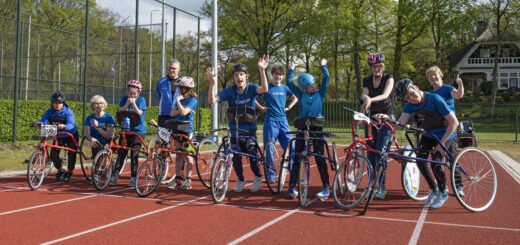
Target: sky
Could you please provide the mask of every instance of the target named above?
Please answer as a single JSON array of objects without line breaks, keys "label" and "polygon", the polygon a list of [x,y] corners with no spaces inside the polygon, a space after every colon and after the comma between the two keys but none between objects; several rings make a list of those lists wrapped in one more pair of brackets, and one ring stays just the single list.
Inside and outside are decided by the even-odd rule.
[{"label": "sky", "polygon": [[[98,6],[112,11],[118,13],[122,18],[127,20],[126,24],[135,25],[135,1],[131,0],[95,0]],[[158,24],[161,22],[161,13],[162,5],[160,1],[150,0],[139,0],[139,25],[147,25],[151,23]],[[164,0],[165,3],[185,11],[201,17],[201,30],[208,30],[211,26],[211,20],[199,14],[198,12],[206,0]],[[197,19],[180,11],[177,11],[176,26],[176,34],[184,34],[188,32],[197,33]],[[165,21],[167,24],[167,36],[172,37],[171,33],[173,32],[173,9],[165,6]],[[153,31],[160,30],[160,26],[155,26]],[[152,22],[150,22],[150,16],[152,18]],[[153,11],[151,16],[152,9]]]}]

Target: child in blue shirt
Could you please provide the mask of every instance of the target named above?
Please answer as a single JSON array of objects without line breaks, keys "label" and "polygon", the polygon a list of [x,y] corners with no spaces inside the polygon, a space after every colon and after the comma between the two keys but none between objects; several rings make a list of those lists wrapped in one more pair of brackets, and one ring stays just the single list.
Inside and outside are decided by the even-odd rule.
[{"label": "child in blue shirt", "polygon": [[114,117],[110,114],[103,111],[107,108],[107,103],[105,99],[100,95],[94,95],[90,101],[90,108],[96,112],[86,117],[84,124],[84,129],[85,135],[90,144],[92,151],[92,159],[96,156],[98,152],[102,150],[105,145],[109,143],[113,135],[115,122]]},{"label": "child in blue shirt", "polygon": [[[457,75],[456,82],[458,85],[458,89],[450,85],[443,83],[443,74],[438,66],[433,66],[426,70],[426,76],[433,88],[430,93],[436,94],[443,98],[446,103],[452,112],[456,115],[456,112],[454,104],[454,99],[461,99],[464,95],[464,89],[463,82],[458,73]],[[461,177],[459,169],[455,170],[456,189],[460,196],[464,196],[464,195]],[[448,149],[452,154],[456,154],[457,144],[450,144]]]},{"label": "child in blue shirt", "polygon": [[[147,130],[145,124],[145,118],[146,102],[143,97],[139,96],[142,86],[140,82],[136,80],[130,80],[127,85],[127,95],[123,96],[120,102],[120,111],[133,111],[140,115],[141,121],[139,125],[130,128],[130,132],[138,133],[144,139]],[[109,183],[111,185],[116,185],[118,176],[128,152],[128,150],[119,149],[118,156],[114,171]],[[130,157],[131,159],[131,177],[129,186],[134,186],[136,180],[138,164],[138,159],[139,151],[131,151]],[[136,149],[140,149],[141,145],[140,138],[136,135],[126,135],[126,142],[127,146]],[[122,138],[121,136],[119,144],[122,144]]]},{"label": "child in blue shirt", "polygon": [[[298,99],[287,86],[281,83],[285,75],[285,67],[280,64],[276,64],[271,68],[272,82],[268,84],[268,92],[264,94],[264,97],[266,104],[265,108],[256,101],[256,106],[266,114],[264,119],[263,134],[263,142],[265,147],[269,141],[276,143],[277,138],[278,139],[282,148],[285,149],[286,145],[292,138],[290,134],[286,134],[290,129],[287,119],[286,112],[293,108],[298,101]],[[264,148],[267,158],[265,160],[268,165],[267,171],[267,179],[273,184],[277,174],[272,161],[273,149]],[[292,96],[292,101],[286,108],[286,100],[287,96]]]},{"label": "child in blue shirt", "polygon": [[[61,91],[56,91],[51,96],[52,106],[43,115],[40,121],[36,122],[35,126],[43,124],[57,124],[58,131],[67,132],[73,135],[75,139],[73,139],[67,135],[57,135],[58,145],[74,149],[77,149],[78,135],[77,127],[75,124],[75,119],[74,114],[70,108],[66,103],[65,96]],[[64,171],[62,167],[62,161],[59,156],[61,150],[57,148],[52,148],[51,150],[50,157],[58,171],[56,175],[56,181],[64,180],[65,182],[69,182],[73,173],[75,167],[76,157],[76,152],[68,151],[68,171]]]},{"label": "child in blue shirt", "polygon": [[[269,56],[267,55],[259,59],[258,64],[261,80],[261,86],[248,82],[248,68],[243,64],[237,64],[232,67],[232,71],[234,83],[233,86],[227,88],[221,91],[217,94],[214,93],[215,79],[215,74],[211,68],[206,69],[206,73],[210,83],[208,91],[208,103],[212,104],[218,102],[227,101],[230,107],[250,107],[255,108],[255,99],[257,95],[263,94],[268,91],[267,79],[265,73],[265,69],[269,62]],[[234,192],[242,192],[246,182],[243,175],[242,160],[242,156],[238,154],[234,154],[233,159],[233,166],[238,178]],[[262,179],[262,174],[255,158],[250,158],[250,165],[255,177],[251,189],[252,193],[258,191],[260,187]],[[236,142],[236,137],[231,137],[231,144],[240,146],[236,147],[241,151],[253,155],[257,155],[255,145],[245,141]],[[256,137],[256,132],[257,126],[255,122],[248,124],[239,124],[238,128],[249,131],[249,135]],[[229,128],[235,128],[235,123],[229,122]]]},{"label": "child in blue shirt", "polygon": [[[443,99],[438,95],[427,92],[421,91],[418,86],[414,85],[412,80],[408,79],[403,79],[396,84],[396,93],[398,98],[407,101],[403,108],[402,113],[398,120],[399,123],[406,124],[412,114],[417,115],[423,115],[424,119],[418,126],[425,129],[425,131],[432,133],[446,146],[450,149],[450,145],[454,144],[455,131],[458,125],[458,120]],[[446,183],[446,178],[443,165],[431,163],[435,179],[434,179],[426,162],[418,160],[417,165],[428,184],[431,190],[429,195],[424,204],[433,208],[440,208],[448,198]],[[443,156],[446,154],[441,146],[437,144],[435,139],[426,134],[421,136],[419,144],[421,150],[418,154],[418,157],[427,159],[431,152],[431,159],[437,161],[442,161]],[[378,114],[374,116],[378,120],[390,118],[387,114]]]},{"label": "child in blue shirt", "polygon": [[[328,86],[329,80],[329,73],[326,65],[328,61],[325,59],[321,59],[320,63],[323,76],[320,89],[316,89],[315,81],[313,76],[307,73],[301,74],[298,78],[298,83],[299,87],[294,84],[293,79],[294,70],[298,63],[293,61],[287,75],[287,85],[300,101],[299,110],[299,117],[316,116],[314,117],[322,116],[323,103]],[[330,193],[329,188],[329,177],[326,162],[322,157],[315,157],[322,182],[322,191],[315,195],[322,201],[327,199]],[[295,198],[298,196],[298,192],[294,190],[298,177],[298,170],[300,167],[299,155],[296,155],[294,161],[291,171],[289,185],[289,194],[291,198]],[[322,155],[324,154],[324,143],[321,141],[315,141],[313,144],[313,148],[315,153]],[[295,144],[295,152],[301,152],[305,147],[303,140],[297,140]],[[311,131],[322,131],[322,127],[311,127]],[[323,137],[312,134],[311,137]],[[303,133],[296,136],[299,137],[303,137]]]},{"label": "child in blue shirt", "polygon": [[[193,90],[194,86],[194,80],[190,77],[185,76],[180,78],[176,84],[179,94],[176,98],[176,106],[173,107],[171,111],[170,116],[176,120],[190,121],[190,130],[185,131],[190,139],[193,137],[194,128],[193,126],[194,116],[197,106],[197,93]],[[186,179],[184,183],[182,183],[182,176],[181,172],[182,164],[175,164],[176,178],[167,188],[179,188],[184,190],[188,190],[192,188],[191,181],[191,177],[193,166],[193,157],[185,157],[188,161],[186,167]],[[179,141],[176,138],[175,143],[175,149],[182,149],[183,142]],[[181,163],[184,156],[180,154],[176,154],[176,162]]]}]

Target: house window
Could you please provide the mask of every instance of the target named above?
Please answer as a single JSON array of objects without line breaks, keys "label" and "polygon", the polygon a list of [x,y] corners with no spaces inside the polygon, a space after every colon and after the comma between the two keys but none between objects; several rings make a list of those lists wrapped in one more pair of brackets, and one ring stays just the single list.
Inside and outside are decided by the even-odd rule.
[{"label": "house window", "polygon": [[488,49],[481,49],[480,52],[480,57],[483,58],[489,58],[490,56],[490,50]]},{"label": "house window", "polygon": [[501,51],[502,54],[501,57],[509,57],[509,49],[507,48],[502,48]]},{"label": "house window", "polygon": [[500,73],[499,80],[499,88],[502,89],[507,89],[509,86],[509,79],[508,77],[509,73]]},{"label": "house window", "polygon": [[509,79],[510,87],[520,88],[519,83],[519,78],[518,73],[511,73],[509,74],[510,76],[510,81]]}]

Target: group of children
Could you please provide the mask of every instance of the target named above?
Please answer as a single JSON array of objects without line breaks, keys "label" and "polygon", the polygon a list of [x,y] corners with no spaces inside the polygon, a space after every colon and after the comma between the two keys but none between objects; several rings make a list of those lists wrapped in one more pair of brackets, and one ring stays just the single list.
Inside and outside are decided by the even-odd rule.
[{"label": "group of children", "polygon": [[[286,112],[290,110],[299,102],[299,117],[322,117],[323,104],[329,82],[329,75],[326,59],[320,61],[322,76],[320,88],[316,88],[315,78],[310,73],[303,73],[297,77],[298,86],[293,82],[293,78],[297,62],[292,62],[287,73],[286,85],[282,84],[286,69],[280,64],[273,65],[271,70],[272,82],[268,83],[265,70],[269,64],[269,55],[259,58],[258,65],[261,82],[260,86],[248,81],[249,73],[247,65],[239,63],[232,66],[233,85],[215,94],[215,74],[210,67],[205,71],[209,81],[208,102],[213,103],[227,101],[230,107],[256,107],[266,113],[264,121],[263,133],[264,145],[270,141],[274,142],[278,139],[284,150],[291,137]],[[409,79],[404,79],[395,84],[392,75],[383,73],[386,59],[382,54],[374,53],[369,58],[367,63],[372,74],[363,80],[363,94],[360,100],[362,112],[373,115],[376,119],[395,119],[394,90],[398,99],[407,101],[398,122],[405,124],[411,116],[423,118],[423,124],[418,126],[436,135],[447,147],[450,152],[455,153],[454,133],[458,124],[452,99],[462,98],[464,91],[462,80],[457,76],[458,89],[443,83],[441,70],[435,66],[426,71],[426,76],[434,88],[431,92],[423,92]],[[95,113],[88,116],[84,123],[85,133],[95,155],[108,143],[114,133],[114,117],[104,111],[107,104],[102,96],[96,95],[91,98],[90,106]],[[170,118],[190,121],[191,131],[186,132],[191,139],[193,133],[193,119],[197,104],[197,94],[193,91],[194,83],[192,78],[181,77],[176,79],[172,87]],[[432,190],[425,204],[435,208],[441,207],[447,198],[446,178],[442,166],[432,165],[433,175],[425,162],[419,162],[418,167]],[[146,100],[140,96],[141,86],[139,81],[133,80],[127,83],[127,95],[123,96],[119,104],[121,111],[133,111],[141,117],[140,124],[130,127],[130,131],[140,134],[146,134],[145,118]],[[78,137],[77,128],[74,123],[74,115],[66,103],[64,94],[58,91],[51,96],[52,107],[46,111],[39,123],[48,123],[51,117],[64,118],[66,123],[58,123],[58,129],[67,131]],[[425,158],[431,153],[434,160],[438,160],[446,154],[440,146],[430,137],[426,135],[420,138],[421,151],[418,156]],[[390,146],[392,134],[388,128],[383,127],[379,129],[373,128],[374,140],[368,144],[375,149],[382,152]],[[68,171],[62,170],[59,149],[52,149],[51,156],[58,171],[57,180],[69,181],[74,168],[75,154],[69,153]],[[322,184],[322,190],[316,194],[319,199],[326,200],[330,193],[329,176],[325,160],[321,157],[315,157]],[[241,155],[235,154],[232,159],[235,172],[238,177],[234,191],[239,192],[243,191],[246,182],[243,172]],[[260,167],[255,158],[250,158],[250,166],[254,176],[251,192],[259,191],[262,179]],[[299,194],[294,188],[297,183],[299,158],[294,160],[290,176],[288,195],[295,199]],[[231,144],[244,153],[256,154],[255,145],[241,138],[236,143],[236,137],[231,137]],[[183,184],[178,178],[172,183],[175,188],[190,189],[192,162],[188,162],[186,180]],[[127,154],[127,150],[120,150],[115,170],[109,184],[116,185],[117,175]],[[131,151],[131,177],[130,186],[134,185],[138,161],[138,152]],[[249,135],[256,137],[257,123],[239,123],[238,128],[247,131]],[[130,135],[127,139],[127,146],[135,148],[141,147],[138,137]],[[323,156],[324,146],[322,142],[316,140],[313,144],[313,151]],[[273,166],[269,166],[266,172],[268,181],[274,182],[277,174]],[[381,155],[369,153],[368,158],[373,165],[380,159]],[[305,147],[303,142],[297,140],[293,150],[298,153]],[[68,145],[73,148],[70,139],[58,137],[59,145]],[[266,103],[264,107],[256,101],[256,97],[263,95]],[[376,197],[384,198],[386,193],[384,184]],[[312,127],[311,131],[322,131],[322,127]],[[292,97],[291,103],[286,107],[287,97]],[[463,195],[462,186],[458,185],[457,190]],[[181,176],[180,163],[176,175]],[[235,127],[234,123],[229,122],[231,128]]]}]

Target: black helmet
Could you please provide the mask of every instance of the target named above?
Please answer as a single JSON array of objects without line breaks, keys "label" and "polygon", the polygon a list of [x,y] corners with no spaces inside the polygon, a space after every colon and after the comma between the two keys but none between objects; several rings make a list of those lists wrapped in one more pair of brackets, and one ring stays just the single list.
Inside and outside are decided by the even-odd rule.
[{"label": "black helmet", "polygon": [[238,71],[242,71],[246,73],[247,74],[248,74],[248,70],[247,66],[241,63],[239,63],[235,64],[232,68],[232,74],[233,74]]},{"label": "black helmet", "polygon": [[403,100],[409,89],[412,85],[414,85],[412,80],[407,78],[400,80],[396,85],[395,89],[398,99]]},{"label": "black helmet", "polygon": [[367,62],[368,62],[368,65],[370,65],[378,63],[384,63],[385,61],[385,56],[379,53],[374,53],[370,55]]},{"label": "black helmet", "polygon": [[51,96],[51,102],[58,102],[65,103],[65,94],[60,91],[55,91]]}]

